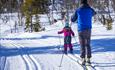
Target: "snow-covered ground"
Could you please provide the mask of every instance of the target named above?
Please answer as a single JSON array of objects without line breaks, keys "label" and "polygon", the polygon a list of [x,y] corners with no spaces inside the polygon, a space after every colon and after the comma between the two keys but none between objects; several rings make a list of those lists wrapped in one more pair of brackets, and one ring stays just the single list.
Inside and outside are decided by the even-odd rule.
[{"label": "snow-covered ground", "polygon": [[[51,26],[47,26],[46,29],[46,31],[31,33],[17,33],[9,34],[6,36],[1,36],[0,41],[0,70],[83,70],[82,67],[73,59],[79,59],[80,51],[80,49],[78,43],[78,38],[76,24],[73,24],[72,27],[76,35],[76,39],[74,38],[72,38],[72,42],[74,46],[74,53],[76,57],[76,58],[71,56],[69,57],[65,55],[63,56],[62,52],[61,52],[63,48],[63,35],[58,35],[57,32],[63,28],[60,21],[58,23]],[[92,55],[93,55],[91,60],[93,65],[94,65],[96,70],[115,70],[115,23],[114,21],[113,29],[108,31],[106,29],[103,25],[96,23],[97,24],[93,24],[92,35],[91,45],[92,47]],[[62,67],[59,67],[61,62],[62,56],[63,58],[61,66]],[[57,48],[61,47],[61,49],[59,49]]]}]

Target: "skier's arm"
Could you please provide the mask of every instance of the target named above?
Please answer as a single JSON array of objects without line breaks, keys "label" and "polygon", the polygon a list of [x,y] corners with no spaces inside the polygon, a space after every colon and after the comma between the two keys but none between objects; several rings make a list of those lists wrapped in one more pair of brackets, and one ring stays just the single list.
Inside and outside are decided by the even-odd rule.
[{"label": "skier's arm", "polygon": [[72,36],[75,36],[74,32],[71,30]]},{"label": "skier's arm", "polygon": [[62,31],[58,31],[58,35],[59,34],[63,33],[63,29]]},{"label": "skier's arm", "polygon": [[92,9],[93,15],[93,16],[97,14],[94,9]]},{"label": "skier's arm", "polygon": [[71,21],[74,22],[77,20],[78,15],[77,14],[77,9],[76,11],[71,18]]}]

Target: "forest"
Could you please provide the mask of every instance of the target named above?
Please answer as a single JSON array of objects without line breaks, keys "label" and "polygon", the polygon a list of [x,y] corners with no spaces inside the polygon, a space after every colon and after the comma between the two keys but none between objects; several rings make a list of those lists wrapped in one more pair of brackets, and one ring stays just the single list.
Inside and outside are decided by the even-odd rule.
[{"label": "forest", "polygon": [[[9,24],[10,26],[10,23],[8,23],[11,19],[12,16],[15,16],[11,14],[17,13],[18,21],[14,22],[16,23],[15,26],[20,26],[24,25],[25,26],[24,30],[27,31],[32,32],[36,32],[41,31],[42,26],[41,24],[45,24],[47,22],[42,23],[38,22],[40,21],[39,18],[42,18],[38,15],[47,15],[47,16],[49,20],[47,23],[51,24],[50,25],[54,23],[54,20],[59,20],[63,18],[63,13],[65,10],[69,12],[69,13],[73,13],[77,7],[78,8],[80,5],[80,1],[78,0],[0,0],[0,18],[4,23],[5,24]],[[114,21],[115,13],[115,0],[89,0],[89,5],[96,10],[97,14],[94,18],[95,18],[94,21],[98,21],[104,25],[106,26],[107,30],[111,30],[112,28],[112,22]],[[55,16],[52,15],[57,14],[61,16],[59,19],[54,19]],[[1,16],[4,14],[6,14],[5,16]],[[32,20],[34,17],[34,23]],[[44,29],[44,28],[42,29],[43,31]],[[23,20],[24,18],[24,22]]]}]

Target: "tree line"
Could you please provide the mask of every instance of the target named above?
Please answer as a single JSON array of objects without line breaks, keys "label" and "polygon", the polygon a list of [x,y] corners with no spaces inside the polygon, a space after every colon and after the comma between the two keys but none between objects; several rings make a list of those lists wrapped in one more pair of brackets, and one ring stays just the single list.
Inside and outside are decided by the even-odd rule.
[{"label": "tree line", "polygon": [[[19,26],[20,24],[21,26],[23,21],[21,20],[24,16],[25,20],[25,30],[29,30],[29,28],[31,32],[35,31],[37,31],[35,32],[40,31],[41,26],[39,22],[39,14],[48,14],[50,19],[52,17],[53,19],[53,16],[50,15],[53,14],[53,11],[57,11],[58,13],[63,14],[64,9],[65,10],[68,10],[69,12],[73,12],[74,10],[80,6],[80,0],[0,0],[0,14],[7,13],[13,13],[17,12],[18,14],[19,20],[18,24],[19,22]],[[114,20],[113,16],[115,16],[115,15],[111,15],[112,11],[113,12],[115,13],[115,0],[89,0],[90,5],[94,8],[99,15],[96,16],[95,19],[100,21],[102,24],[106,26],[108,30],[111,30],[112,28],[112,23]],[[35,18],[35,22],[33,24],[32,20],[33,16]],[[50,13],[52,14],[49,14]]]},{"label": "tree line", "polygon": [[[39,15],[37,14],[44,14],[48,13],[48,7],[50,3],[50,1],[48,0],[0,0],[0,14],[7,13],[16,13],[16,12],[20,15],[18,16],[21,22],[21,18],[23,18],[24,16],[25,20],[25,27],[26,25],[25,30],[26,30],[30,29],[32,33],[32,31],[37,31],[35,32],[39,31],[40,27],[41,27],[39,23]],[[33,25],[32,20],[33,16],[36,18],[34,23]],[[22,23],[23,22],[18,23],[21,25]]]}]

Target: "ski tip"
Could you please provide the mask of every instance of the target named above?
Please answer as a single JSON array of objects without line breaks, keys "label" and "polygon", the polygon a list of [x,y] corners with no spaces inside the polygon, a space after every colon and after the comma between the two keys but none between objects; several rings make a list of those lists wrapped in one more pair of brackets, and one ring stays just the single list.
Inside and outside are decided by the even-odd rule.
[{"label": "ski tip", "polygon": [[86,62],[86,66],[91,66],[91,64],[87,63]]}]

